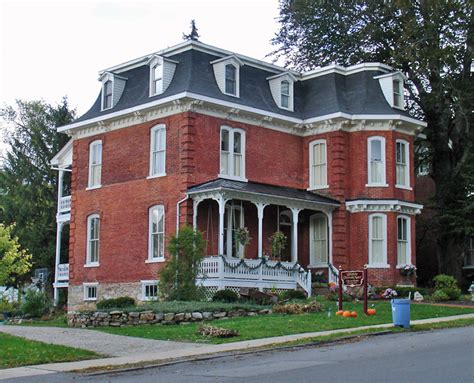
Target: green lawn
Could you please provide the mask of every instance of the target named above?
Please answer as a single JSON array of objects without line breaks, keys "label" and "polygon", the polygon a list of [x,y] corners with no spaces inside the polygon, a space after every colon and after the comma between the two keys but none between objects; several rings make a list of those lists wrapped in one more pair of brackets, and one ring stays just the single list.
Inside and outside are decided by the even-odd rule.
[{"label": "green lawn", "polygon": [[9,368],[30,365],[60,362],[64,362],[91,359],[98,357],[96,353],[84,350],[57,345],[48,344],[40,342],[32,341],[6,334],[0,333],[0,368]]},{"label": "green lawn", "polygon": [[[363,307],[362,303],[344,303],[344,309],[357,311],[359,316],[355,318],[346,318],[335,316],[336,302],[323,301],[324,311],[319,313],[295,315],[283,315],[277,314],[254,317],[242,317],[225,320],[211,321],[211,325],[227,328],[237,329],[241,336],[227,339],[209,339],[198,334],[197,330],[200,324],[196,323],[181,325],[154,326],[146,325],[130,327],[114,328],[108,327],[94,328],[98,330],[114,334],[155,339],[207,343],[223,343],[293,334],[347,328],[386,323],[392,322],[390,302],[380,301],[370,303],[369,307],[375,306],[378,314],[368,317],[362,314]],[[412,304],[411,309],[411,320],[441,317],[461,314],[474,313],[474,309]],[[328,317],[329,306],[331,310],[331,316]]]}]

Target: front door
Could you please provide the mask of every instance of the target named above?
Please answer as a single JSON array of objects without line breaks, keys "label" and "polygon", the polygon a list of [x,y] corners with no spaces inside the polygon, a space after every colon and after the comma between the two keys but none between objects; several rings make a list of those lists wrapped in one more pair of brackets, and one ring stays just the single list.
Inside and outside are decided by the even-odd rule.
[{"label": "front door", "polygon": [[292,227],[292,215],[289,210],[285,210],[280,213],[279,220],[279,229],[286,237],[287,241],[284,249],[281,255],[281,261],[290,262],[291,260],[291,249]]},{"label": "front door", "polygon": [[227,205],[225,211],[224,222],[225,244],[225,255],[228,257],[240,257],[243,253],[243,248],[240,244],[236,246],[235,237],[235,229],[244,227],[244,211],[243,207],[236,205]]}]

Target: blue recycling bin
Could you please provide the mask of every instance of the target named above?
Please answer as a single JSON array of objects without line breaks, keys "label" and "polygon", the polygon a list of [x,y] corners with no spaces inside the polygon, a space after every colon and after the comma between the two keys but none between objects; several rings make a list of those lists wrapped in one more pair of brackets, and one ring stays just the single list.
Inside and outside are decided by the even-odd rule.
[{"label": "blue recycling bin", "polygon": [[392,308],[392,312],[393,324],[396,326],[400,326],[408,329],[410,326],[410,299],[392,299],[391,302]]}]

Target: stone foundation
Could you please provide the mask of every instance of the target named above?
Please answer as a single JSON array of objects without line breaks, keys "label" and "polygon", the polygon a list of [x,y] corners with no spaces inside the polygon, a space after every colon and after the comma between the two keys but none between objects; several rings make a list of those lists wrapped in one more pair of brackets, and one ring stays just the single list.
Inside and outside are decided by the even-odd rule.
[{"label": "stone foundation", "polygon": [[120,327],[129,325],[158,324],[162,325],[177,324],[183,324],[207,320],[223,320],[235,317],[265,315],[273,313],[271,309],[264,309],[259,311],[245,310],[222,311],[216,312],[200,312],[162,313],[156,313],[152,311],[133,312],[121,311],[99,312],[69,312],[67,316],[69,327],[101,327],[105,326]]},{"label": "stone foundation", "polygon": [[142,302],[142,286],[140,282],[132,282],[128,283],[100,283],[97,287],[97,301],[84,301],[84,289],[83,285],[69,286],[68,289],[68,312],[75,311],[92,310],[96,310],[96,303],[101,300],[126,296],[131,297],[136,300],[137,303]]}]

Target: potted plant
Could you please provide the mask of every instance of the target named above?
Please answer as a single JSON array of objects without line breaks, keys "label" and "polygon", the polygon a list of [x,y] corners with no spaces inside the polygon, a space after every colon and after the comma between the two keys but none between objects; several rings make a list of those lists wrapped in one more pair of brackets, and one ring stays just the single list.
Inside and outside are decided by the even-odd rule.
[{"label": "potted plant", "polygon": [[244,258],[245,254],[245,246],[246,246],[250,243],[251,239],[248,228],[247,227],[243,227],[235,230],[234,235],[235,244],[237,252],[238,254],[238,247],[239,245],[243,247],[243,250],[241,255],[240,253],[240,258]]},{"label": "potted plant", "polygon": [[271,249],[272,257],[280,262],[282,251],[286,248],[287,238],[283,232],[279,231],[273,233],[271,237],[269,239],[271,243]]},{"label": "potted plant", "polygon": [[416,270],[417,270],[416,266],[407,264],[408,265],[405,265],[400,268],[399,269],[400,275],[406,277],[410,277],[414,275],[416,275]]}]

